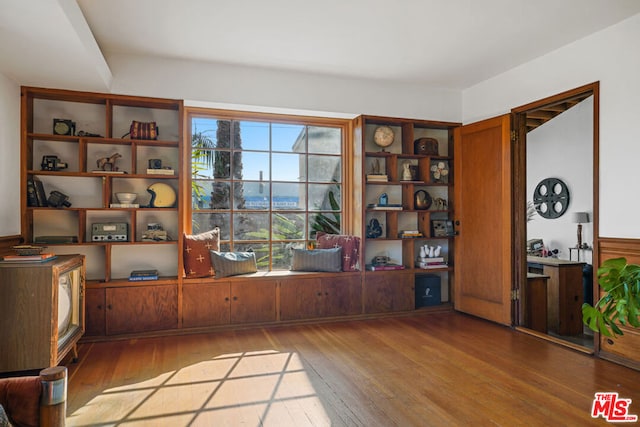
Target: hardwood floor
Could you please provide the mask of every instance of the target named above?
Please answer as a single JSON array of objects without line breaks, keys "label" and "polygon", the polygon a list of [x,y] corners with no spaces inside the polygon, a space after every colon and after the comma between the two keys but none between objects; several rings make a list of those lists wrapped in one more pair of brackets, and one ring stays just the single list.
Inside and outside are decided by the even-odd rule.
[{"label": "hardwood floor", "polygon": [[618,392],[621,398],[632,399],[629,413],[640,414],[640,372],[586,355],[514,330],[458,313],[445,312],[402,317],[228,331],[204,334],[80,344],[80,362],[69,365],[67,426],[149,425],[154,426],[439,426],[465,425],[538,426],[606,425],[604,418],[592,419],[590,413],[595,392]]}]

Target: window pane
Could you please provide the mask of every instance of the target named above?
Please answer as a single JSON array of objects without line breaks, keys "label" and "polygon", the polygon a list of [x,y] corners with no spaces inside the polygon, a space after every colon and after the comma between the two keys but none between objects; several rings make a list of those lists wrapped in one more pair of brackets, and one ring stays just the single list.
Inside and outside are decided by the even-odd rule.
[{"label": "window pane", "polygon": [[309,203],[308,210],[324,210],[328,211],[335,210],[340,210],[341,202],[340,186],[333,184],[309,184]]},{"label": "window pane", "polygon": [[272,151],[297,152],[306,152],[305,126],[301,125],[293,125],[278,123],[272,123]]},{"label": "window pane", "polygon": [[230,209],[230,184],[227,182],[211,182],[210,209]]},{"label": "window pane", "polygon": [[277,181],[304,181],[306,178],[306,169],[305,165],[306,155],[292,154],[274,153],[272,156],[272,163],[273,167],[272,176],[272,180]]},{"label": "window pane", "polygon": [[243,181],[234,183],[234,207],[237,209],[262,210],[268,210],[270,198],[269,187],[268,183],[252,182],[247,182]]},{"label": "window pane", "polygon": [[274,210],[299,210],[304,209],[306,199],[305,198],[305,184],[272,183],[273,196],[272,205]]},{"label": "window pane", "polygon": [[244,121],[233,123],[238,123],[239,129],[239,138],[236,138],[234,146],[235,149],[256,150],[269,151],[269,123]]},{"label": "window pane", "polygon": [[308,180],[314,182],[341,182],[341,158],[337,156],[323,156],[309,155],[309,175]]},{"label": "window pane", "polygon": [[317,127],[309,126],[308,131],[308,151],[311,153],[320,153],[340,155],[342,146],[341,130],[339,128]]},{"label": "window pane", "polygon": [[203,209],[210,209],[211,193],[209,189],[211,188],[211,182],[207,180],[192,180],[192,207],[194,210]]},{"label": "window pane", "polygon": [[339,212],[321,212],[323,213],[311,214],[309,217],[309,229],[308,238],[312,240],[316,239],[316,233],[319,231],[325,232],[331,234],[340,234],[341,230],[341,218]]},{"label": "window pane", "polygon": [[274,243],[272,246],[273,257],[272,260],[272,270],[287,270],[291,267],[292,251],[293,248],[304,248],[305,244],[302,242],[282,242],[280,243]]},{"label": "window pane", "polygon": [[280,214],[282,213],[274,213],[272,216],[272,240],[281,240],[304,239],[305,221],[305,215],[296,213]]},{"label": "window pane", "polygon": [[229,148],[230,134],[231,125],[229,121],[220,120],[212,118],[192,118],[192,147],[197,148]]},{"label": "window pane", "polygon": [[192,217],[192,233],[197,234],[211,230],[217,226],[220,228],[220,240],[230,240],[230,214],[226,213],[194,213]]},{"label": "window pane", "polygon": [[237,240],[269,240],[269,215],[265,213],[236,213],[233,217],[234,228],[233,237]]},{"label": "window pane", "polygon": [[269,166],[269,152],[250,152],[244,151],[237,154],[240,161],[241,168],[241,175],[239,176],[234,173],[234,177],[238,179],[253,180],[259,181],[260,180],[269,180],[270,173]]}]

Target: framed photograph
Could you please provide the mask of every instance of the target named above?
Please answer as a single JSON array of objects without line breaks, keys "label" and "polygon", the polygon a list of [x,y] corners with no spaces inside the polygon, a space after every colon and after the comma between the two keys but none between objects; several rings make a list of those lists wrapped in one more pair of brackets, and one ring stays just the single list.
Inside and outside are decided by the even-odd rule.
[{"label": "framed photograph", "polygon": [[431,223],[432,233],[432,237],[450,237],[455,235],[453,220],[432,220]]}]

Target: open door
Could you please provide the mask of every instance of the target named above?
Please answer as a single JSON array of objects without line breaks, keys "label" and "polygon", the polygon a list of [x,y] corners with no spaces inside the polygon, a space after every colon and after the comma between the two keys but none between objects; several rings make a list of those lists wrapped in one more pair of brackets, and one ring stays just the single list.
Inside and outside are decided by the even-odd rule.
[{"label": "open door", "polygon": [[459,127],[455,132],[454,164],[455,194],[455,221],[458,233],[455,246],[454,309],[502,324],[511,325],[512,319],[511,307],[512,271],[512,193],[510,125],[510,114]]}]

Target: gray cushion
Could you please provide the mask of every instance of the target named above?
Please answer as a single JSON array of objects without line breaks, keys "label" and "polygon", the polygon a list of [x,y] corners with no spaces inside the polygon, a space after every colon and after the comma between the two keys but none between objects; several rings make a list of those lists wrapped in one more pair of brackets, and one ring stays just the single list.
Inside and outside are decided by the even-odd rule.
[{"label": "gray cushion", "polygon": [[335,248],[310,250],[302,249],[293,249],[293,255],[291,269],[293,271],[328,272],[338,272],[342,271],[342,247],[337,247]]},{"label": "gray cushion", "polygon": [[257,272],[257,267],[255,253],[251,252],[226,252],[210,251],[210,256],[213,267],[215,271],[215,277],[219,278],[237,275]]}]

